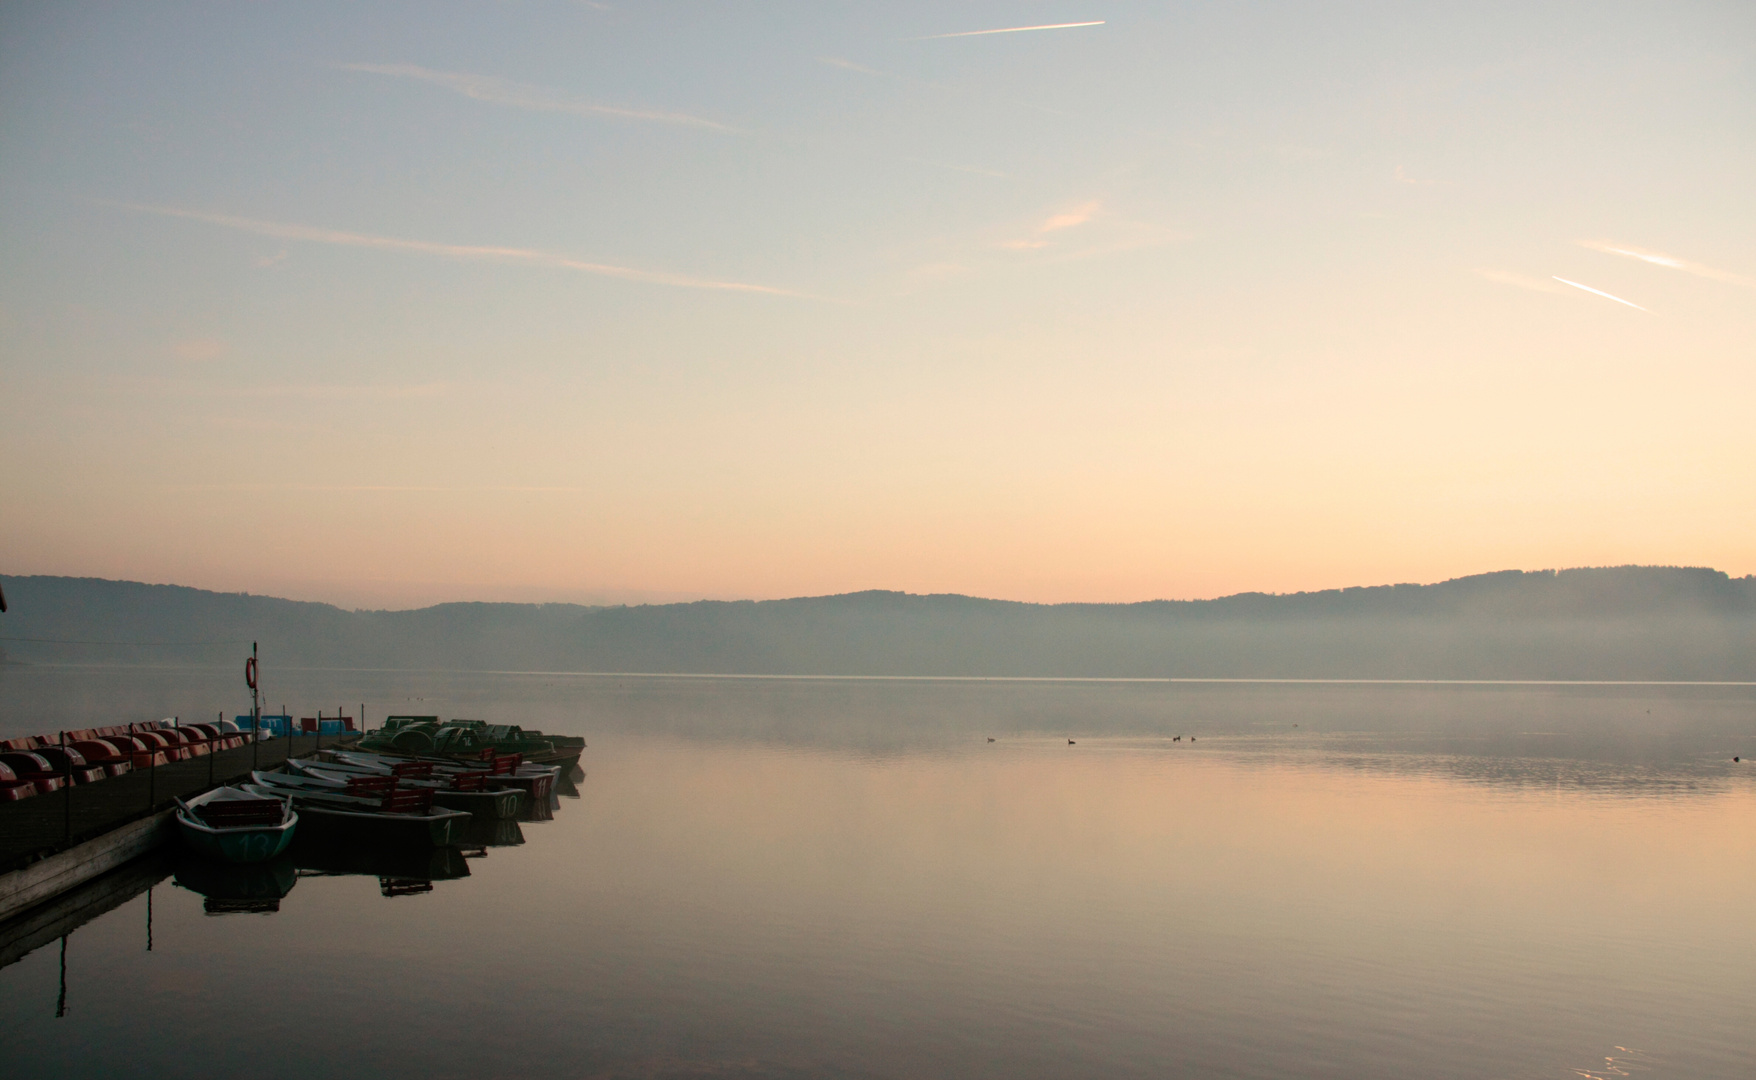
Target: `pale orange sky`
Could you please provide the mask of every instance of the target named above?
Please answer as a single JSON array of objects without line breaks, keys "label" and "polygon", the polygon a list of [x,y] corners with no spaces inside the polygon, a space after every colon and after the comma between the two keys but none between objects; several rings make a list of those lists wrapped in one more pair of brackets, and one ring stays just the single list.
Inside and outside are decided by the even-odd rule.
[{"label": "pale orange sky", "polygon": [[762,11],[422,8],[422,14],[200,8],[98,19],[73,6],[10,16],[0,59],[0,572],[114,576],[384,607],[457,599],[621,601],[780,596],[886,588],[1043,600],[1133,600],[1438,579],[1496,569],[1661,562],[1756,573],[1756,466],[1748,404],[1756,399],[1755,18],[1747,5],[1607,6],[1584,26],[1568,4],[1471,11],[1409,5],[1389,22],[1372,5],[1148,13],[1100,2],[1052,14],[1101,26],[917,41],[908,38],[1041,22],[1042,4]]}]

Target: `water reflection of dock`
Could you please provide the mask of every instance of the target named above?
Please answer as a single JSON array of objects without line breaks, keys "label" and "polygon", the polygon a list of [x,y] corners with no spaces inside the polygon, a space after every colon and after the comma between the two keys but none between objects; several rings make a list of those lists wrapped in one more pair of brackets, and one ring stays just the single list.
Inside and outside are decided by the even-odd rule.
[{"label": "water reflection of dock", "polygon": [[32,909],[23,915],[0,924],[0,968],[17,962],[35,950],[65,937],[85,924],[119,907],[155,886],[172,872],[174,861],[169,852],[157,852],[105,874]]},{"label": "water reflection of dock", "polygon": [[[585,774],[578,766],[561,775],[547,800],[524,807],[518,820],[474,818],[459,845],[415,851],[344,842],[322,842],[298,836],[289,852],[268,863],[242,866],[208,861],[178,847],[161,806],[173,797],[207,789],[211,767],[220,777],[253,759],[248,747],[189,762],[148,770],[14,804],[0,804],[0,864],[14,867],[0,878],[15,884],[47,875],[64,879],[89,871],[80,884],[46,892],[43,882],[30,887],[39,894],[33,900],[14,887],[14,898],[24,899],[0,925],[0,967],[6,966],[143,894],[149,893],[147,937],[150,949],[150,889],[174,874],[174,884],[201,895],[207,914],[273,913],[303,877],[366,876],[377,878],[384,897],[400,897],[433,891],[434,884],[471,876],[469,861],[486,855],[490,849],[525,844],[524,824],[552,820],[562,798],[577,799]],[[264,743],[259,750],[261,763],[284,760],[287,746]]]}]

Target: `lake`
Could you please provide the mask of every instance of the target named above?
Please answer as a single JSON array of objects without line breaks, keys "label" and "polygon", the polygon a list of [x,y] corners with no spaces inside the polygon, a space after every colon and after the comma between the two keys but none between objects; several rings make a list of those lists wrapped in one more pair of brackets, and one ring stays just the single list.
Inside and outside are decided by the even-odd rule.
[{"label": "lake", "polygon": [[[302,873],[272,913],[218,913],[176,873],[64,938],[46,945],[0,970],[0,1042],[6,1076],[833,1077],[1740,1077],[1756,1076],[1756,765],[1756,686],[821,680],[267,670],[271,706],[469,717],[588,737],[576,798],[425,892],[376,875]],[[0,671],[0,735],[245,709],[231,670],[10,667]]]}]

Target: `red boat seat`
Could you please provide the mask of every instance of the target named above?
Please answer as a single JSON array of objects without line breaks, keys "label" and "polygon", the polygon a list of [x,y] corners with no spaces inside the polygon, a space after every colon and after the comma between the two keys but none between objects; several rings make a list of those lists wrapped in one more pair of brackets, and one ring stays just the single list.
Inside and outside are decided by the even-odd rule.
[{"label": "red boat seat", "polygon": [[382,812],[397,813],[426,814],[431,811],[433,790],[428,788],[395,789],[386,793],[381,806]]},{"label": "red boat seat", "polygon": [[393,776],[353,776],[348,779],[346,793],[350,795],[365,796],[374,796],[388,794],[397,788],[397,778]]},{"label": "red boat seat", "polygon": [[209,825],[217,828],[262,825],[280,825],[284,819],[283,804],[277,799],[253,799],[211,802],[195,808],[196,815]]}]

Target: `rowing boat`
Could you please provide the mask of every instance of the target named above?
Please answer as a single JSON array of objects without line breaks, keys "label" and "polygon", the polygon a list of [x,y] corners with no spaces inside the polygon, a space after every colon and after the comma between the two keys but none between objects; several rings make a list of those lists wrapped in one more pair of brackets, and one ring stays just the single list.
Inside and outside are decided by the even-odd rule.
[{"label": "rowing boat", "polygon": [[308,830],[315,833],[373,842],[444,846],[456,843],[471,816],[468,812],[431,807],[430,803],[402,804],[383,796],[352,796],[316,781],[286,773],[253,772],[254,783],[243,786],[245,790],[272,797],[290,798],[306,820]]},{"label": "rowing boat", "polygon": [[485,774],[489,783],[520,788],[525,794],[525,808],[529,810],[550,804],[560,771],[558,765],[534,764],[511,757],[494,757],[465,761],[427,756],[407,757],[373,752],[324,750],[317,755],[329,763],[353,765],[387,775],[395,774],[399,768],[411,765],[430,765],[436,774],[457,775]]},{"label": "rowing boat", "polygon": [[270,859],[282,852],[292,840],[300,816],[293,810],[291,800],[275,792],[253,791],[232,787],[221,787],[185,802],[179,798],[176,818],[182,838],[189,847],[206,855],[234,863],[256,863]]},{"label": "rowing boat", "polygon": [[[398,786],[431,790],[433,804],[444,808],[469,812],[485,819],[516,819],[524,799],[524,792],[515,787],[468,790],[460,789],[443,779],[426,779],[406,777],[395,777]],[[307,762],[295,759],[287,762],[294,775],[323,782],[335,789],[346,791],[350,777],[389,777],[391,773],[338,762],[319,767]]]}]

